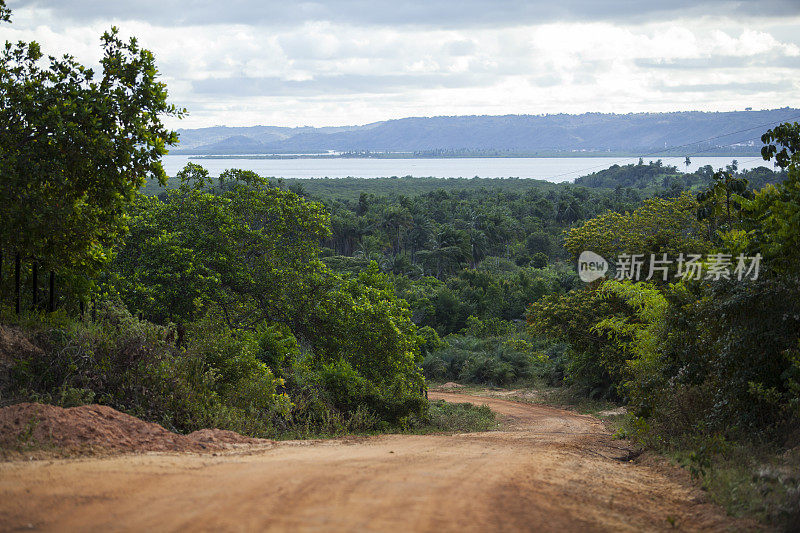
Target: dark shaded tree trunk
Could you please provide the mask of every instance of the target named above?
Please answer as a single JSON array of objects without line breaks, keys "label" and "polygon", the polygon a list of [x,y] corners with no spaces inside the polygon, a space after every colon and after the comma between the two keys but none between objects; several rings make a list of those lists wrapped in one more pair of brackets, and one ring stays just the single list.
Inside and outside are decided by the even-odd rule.
[{"label": "dark shaded tree trunk", "polygon": [[731,204],[730,200],[731,194],[730,190],[726,188],[726,204],[727,216],[728,230],[732,229],[731,228]]},{"label": "dark shaded tree trunk", "polygon": [[177,348],[185,347],[185,339],[186,329],[183,323],[179,323],[177,326],[176,345]]},{"label": "dark shaded tree trunk", "polygon": [[3,272],[3,251],[1,247],[0,248],[0,301],[2,301],[3,296],[2,292]]},{"label": "dark shaded tree trunk", "polygon": [[32,267],[32,309],[36,309],[38,305],[38,263],[34,261]]},{"label": "dark shaded tree trunk", "polygon": [[79,305],[80,320],[83,321],[84,317],[85,307],[83,300],[80,300]]},{"label": "dark shaded tree trunk", "polygon": [[20,302],[21,298],[20,289],[20,278],[21,262],[19,252],[16,252],[15,257],[15,281],[14,279],[15,287],[15,312],[18,316],[20,313]]},{"label": "dark shaded tree trunk", "polygon": [[55,287],[55,273],[51,270],[49,274],[49,293],[48,308],[48,312],[55,312],[55,297],[54,293]]},{"label": "dark shaded tree trunk", "polygon": [[96,301],[93,299],[91,303],[92,307],[92,314],[91,312],[92,318],[92,322],[96,322]]}]

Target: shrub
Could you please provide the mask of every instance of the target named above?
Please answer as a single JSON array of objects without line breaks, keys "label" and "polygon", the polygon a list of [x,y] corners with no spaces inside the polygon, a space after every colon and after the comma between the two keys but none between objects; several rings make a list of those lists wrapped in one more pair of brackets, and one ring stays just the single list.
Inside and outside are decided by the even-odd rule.
[{"label": "shrub", "polygon": [[346,361],[341,359],[332,363],[323,365],[320,375],[326,391],[336,407],[345,412],[353,412],[361,405],[371,408],[381,408],[381,400],[377,386],[362,376]]},{"label": "shrub", "polygon": [[494,317],[483,320],[471,315],[467,319],[465,328],[461,330],[460,334],[480,338],[507,335],[514,331],[516,327],[513,323]]},{"label": "shrub", "polygon": [[256,330],[256,338],[258,350],[256,355],[257,359],[267,365],[275,375],[280,376],[283,372],[282,368],[300,356],[300,350],[297,340],[286,325],[275,323],[276,324],[260,323]]},{"label": "shrub", "polygon": [[633,311],[623,299],[600,291],[600,283],[583,289],[572,290],[563,294],[550,294],[529,306],[527,318],[531,333],[564,343],[569,347],[564,370],[564,381],[591,397],[619,398],[622,393],[620,387],[624,379],[625,363],[625,353],[620,348],[621,338],[613,339],[595,327],[601,320],[612,317],[622,319],[634,317]]},{"label": "shrub", "polygon": [[671,301],[670,312],[665,316],[659,349],[661,362],[659,404],[652,414],[659,419],[667,419],[674,414],[670,398],[682,389],[696,387],[703,395],[694,409],[692,419],[710,432],[720,431],[731,438],[792,440],[797,446],[800,415],[798,408],[800,372],[797,347],[800,335],[800,279],[788,277],[760,279],[748,282],[720,283],[710,287],[676,287],[668,295]]},{"label": "shrub", "polygon": [[423,361],[423,370],[427,378],[436,381],[453,381],[500,386],[505,386],[515,383],[530,381],[547,373],[548,360],[541,350],[542,344],[519,336],[510,336],[480,338],[463,335],[452,335],[447,337],[448,343],[447,347],[429,354]]},{"label": "shrub", "polygon": [[60,329],[43,325],[26,333],[41,350],[35,357],[23,355],[15,359],[8,387],[2,395],[12,401],[40,401],[69,407],[94,402],[103,404],[177,431],[186,432],[207,427],[218,427],[263,436],[270,434],[272,417],[288,410],[288,398],[275,392],[279,382],[264,364],[257,360],[244,346],[246,342],[218,334],[203,336],[205,344],[190,345],[184,352],[165,340],[175,335],[170,330],[132,317],[122,306],[104,303],[95,323],[70,322]]}]

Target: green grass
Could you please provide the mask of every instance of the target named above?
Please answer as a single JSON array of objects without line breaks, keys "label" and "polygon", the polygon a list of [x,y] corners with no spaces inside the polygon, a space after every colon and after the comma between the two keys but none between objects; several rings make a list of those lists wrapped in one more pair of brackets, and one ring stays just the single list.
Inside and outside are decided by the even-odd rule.
[{"label": "green grass", "polygon": [[704,454],[697,451],[706,447],[698,442],[671,445],[673,446],[660,451],[673,462],[687,469],[697,479],[712,501],[720,505],[732,516],[747,517],[776,528],[781,531],[800,531],[800,448],[779,452],[769,448],[748,443],[737,443],[725,442],[714,446],[714,453]]},{"label": "green grass", "polygon": [[443,432],[452,433],[460,433],[484,431],[495,429],[499,427],[494,414],[488,406],[477,406],[467,403],[448,403],[441,400],[430,402],[430,407],[427,419],[418,427],[410,429],[412,433],[423,434]]},{"label": "green grass", "polygon": [[496,429],[498,425],[494,413],[486,406],[477,406],[467,403],[449,403],[439,400],[430,402],[428,412],[423,416],[412,416],[401,421],[399,425],[376,424],[376,419],[367,411],[358,411],[347,416],[329,412],[330,419],[305,426],[297,426],[279,431],[269,437],[278,440],[319,439],[328,439],[346,436],[367,436],[387,434],[410,434],[467,433]]}]

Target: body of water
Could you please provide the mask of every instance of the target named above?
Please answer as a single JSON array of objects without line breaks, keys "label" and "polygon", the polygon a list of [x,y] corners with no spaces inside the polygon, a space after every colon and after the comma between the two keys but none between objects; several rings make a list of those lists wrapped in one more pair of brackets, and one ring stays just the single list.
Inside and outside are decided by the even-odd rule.
[{"label": "body of water", "polygon": [[[349,177],[368,178],[410,175],[416,177],[458,177],[471,178],[475,176],[486,178],[510,177],[539,179],[555,182],[571,181],[578,177],[608,168],[614,164],[624,165],[638,162],[638,158],[602,157],[566,157],[562,158],[484,158],[410,159],[338,158],[322,159],[192,159],[191,161],[207,168],[213,177],[226,169],[233,168],[251,170],[265,177],[302,178],[338,178]],[[691,165],[687,168],[682,157],[661,158],[664,164],[677,166],[679,170],[692,172],[705,165],[710,165],[715,169],[722,168],[736,158],[740,169],[747,169],[763,166],[771,167],[770,163],[754,156],[737,157],[691,157]],[[163,158],[164,168],[169,176],[173,176],[190,161],[189,156],[168,155]],[[644,158],[646,163],[659,158]]]}]

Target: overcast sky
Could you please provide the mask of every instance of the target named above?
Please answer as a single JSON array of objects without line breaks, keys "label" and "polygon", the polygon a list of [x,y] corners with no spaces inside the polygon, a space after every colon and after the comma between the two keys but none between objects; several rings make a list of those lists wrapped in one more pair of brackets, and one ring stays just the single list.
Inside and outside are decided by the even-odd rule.
[{"label": "overcast sky", "polygon": [[172,102],[189,110],[188,118],[168,123],[173,127],[276,125],[282,126],[359,124],[409,116],[607,112],[758,109],[800,105],[800,0],[700,1],[676,0],[559,0],[544,2],[454,0],[394,1],[339,0],[315,2],[220,0],[8,0],[14,24],[0,26],[0,40],[37,40],[47,53],[71,53],[86,64],[95,64],[100,58],[99,36],[113,24],[154,52],[164,81],[168,84]]}]

